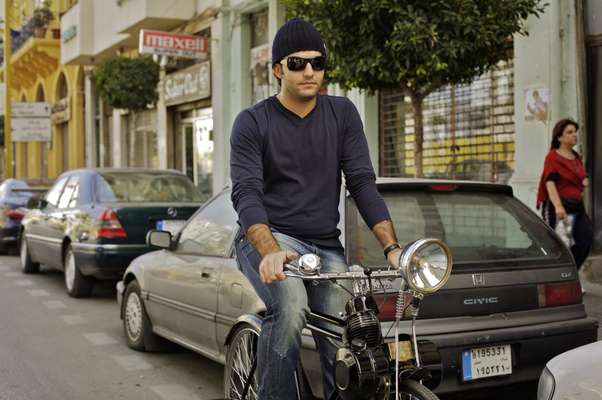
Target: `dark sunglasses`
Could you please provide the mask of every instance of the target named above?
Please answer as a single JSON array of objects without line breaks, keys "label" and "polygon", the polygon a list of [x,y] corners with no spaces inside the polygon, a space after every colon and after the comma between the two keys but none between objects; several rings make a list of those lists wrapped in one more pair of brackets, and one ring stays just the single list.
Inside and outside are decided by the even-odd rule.
[{"label": "dark sunglasses", "polygon": [[325,69],[326,63],[326,56],[320,56],[312,58],[306,58],[291,56],[286,59],[287,66],[289,70],[294,71],[301,71],[305,69],[307,64],[311,64],[313,71],[321,71]]}]

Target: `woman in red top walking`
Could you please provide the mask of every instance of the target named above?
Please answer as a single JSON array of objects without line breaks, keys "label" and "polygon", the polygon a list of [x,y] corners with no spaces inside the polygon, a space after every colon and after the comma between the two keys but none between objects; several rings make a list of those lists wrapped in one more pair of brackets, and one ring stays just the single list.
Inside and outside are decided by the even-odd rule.
[{"label": "woman in red top walking", "polygon": [[572,233],[575,244],[570,247],[578,268],[580,268],[587,257],[591,249],[593,237],[591,222],[585,211],[583,200],[583,191],[589,184],[589,179],[580,156],[573,148],[577,142],[577,132],[579,128],[578,123],[569,119],[562,119],[554,126],[551,148],[545,160],[544,167],[539,186],[537,202],[537,208],[542,207],[542,213],[544,220],[555,230],[557,221],[572,217],[574,222]]}]

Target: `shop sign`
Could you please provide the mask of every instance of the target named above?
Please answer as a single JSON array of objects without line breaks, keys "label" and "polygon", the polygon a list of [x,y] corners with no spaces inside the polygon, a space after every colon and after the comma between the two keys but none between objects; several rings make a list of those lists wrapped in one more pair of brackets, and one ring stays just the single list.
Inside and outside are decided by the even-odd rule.
[{"label": "shop sign", "polygon": [[77,26],[73,25],[61,32],[61,39],[62,43],[66,43],[77,36]]},{"label": "shop sign", "polygon": [[211,96],[210,66],[210,62],[207,61],[202,63],[194,65],[185,69],[167,75],[165,79],[165,102],[167,106],[203,99]]},{"label": "shop sign", "polygon": [[252,101],[254,105],[257,102],[267,98],[270,94],[270,83],[269,81],[271,73],[271,44],[264,44],[259,46],[252,48],[250,54],[250,66],[252,82]]},{"label": "shop sign", "polygon": [[50,105],[45,102],[11,102],[11,118],[46,118],[50,117]]},{"label": "shop sign", "polygon": [[11,102],[11,138],[13,142],[36,141],[51,141],[50,104],[43,102]]},{"label": "shop sign", "polygon": [[70,104],[69,99],[70,98],[66,97],[53,104],[51,111],[51,120],[53,124],[59,124],[64,123],[69,121],[70,117]]},{"label": "shop sign", "polygon": [[146,30],[142,29],[139,36],[139,52],[143,54],[153,54],[178,57],[197,59],[206,59],[208,55],[208,40],[207,36],[182,34],[167,32]]},{"label": "shop sign", "polygon": [[34,141],[51,141],[51,123],[49,118],[16,118],[11,120],[11,137],[13,142]]},{"label": "shop sign", "polygon": [[260,46],[252,48],[251,51],[251,60],[250,66],[252,70],[255,65],[265,63],[271,62],[271,44],[265,44]]}]

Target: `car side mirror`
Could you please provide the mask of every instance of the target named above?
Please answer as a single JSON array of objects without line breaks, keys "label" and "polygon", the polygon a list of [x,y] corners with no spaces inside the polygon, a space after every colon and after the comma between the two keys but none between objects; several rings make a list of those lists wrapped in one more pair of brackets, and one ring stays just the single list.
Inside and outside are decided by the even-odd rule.
[{"label": "car side mirror", "polygon": [[43,209],[47,207],[48,203],[45,199],[32,197],[27,201],[26,207],[29,209]]},{"label": "car side mirror", "polygon": [[147,233],[146,240],[147,245],[165,249],[171,249],[173,241],[172,240],[172,236],[170,232],[164,231],[152,230]]}]

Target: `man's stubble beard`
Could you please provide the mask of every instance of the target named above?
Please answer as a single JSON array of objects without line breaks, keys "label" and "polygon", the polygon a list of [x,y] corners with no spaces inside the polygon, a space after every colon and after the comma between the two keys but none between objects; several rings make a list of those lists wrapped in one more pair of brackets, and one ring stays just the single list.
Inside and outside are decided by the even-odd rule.
[{"label": "man's stubble beard", "polygon": [[297,87],[299,86],[288,87],[286,88],[289,94],[295,98],[297,100],[301,102],[307,102],[311,101],[317,97],[319,93],[320,85],[318,82],[315,89],[314,89],[311,94],[305,94]]}]

